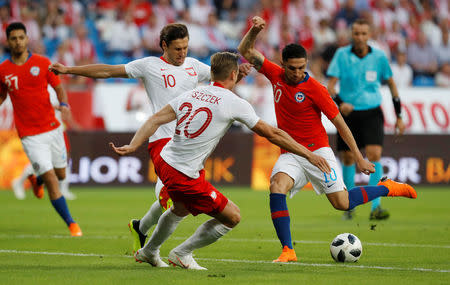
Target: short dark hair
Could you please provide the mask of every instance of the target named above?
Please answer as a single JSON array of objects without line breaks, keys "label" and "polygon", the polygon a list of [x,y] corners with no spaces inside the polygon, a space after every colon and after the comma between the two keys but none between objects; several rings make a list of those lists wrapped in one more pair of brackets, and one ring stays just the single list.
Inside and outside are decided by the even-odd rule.
[{"label": "short dark hair", "polygon": [[370,23],[367,19],[363,18],[358,18],[358,19],[354,21],[351,27],[353,30],[353,27],[355,24],[360,25],[366,25],[370,28],[369,29],[371,28],[371,24]]},{"label": "short dark hair", "polygon": [[284,47],[282,51],[282,60],[285,61],[286,61],[291,58],[303,58],[307,59],[307,53],[305,49],[302,45],[296,44],[289,44]]},{"label": "short dark hair", "polygon": [[25,33],[26,35],[26,28],[24,24],[20,22],[14,22],[10,24],[9,24],[6,29],[6,34],[7,40],[9,37],[11,32],[15,30],[23,30]]},{"label": "short dark hair", "polygon": [[160,42],[159,44],[162,49],[162,41],[166,42],[166,44],[168,47],[173,40],[182,39],[186,37],[190,38],[189,37],[189,34],[187,28],[184,24],[178,23],[167,24],[161,31],[160,34]]},{"label": "short dark hair", "polygon": [[225,80],[230,75],[232,71],[238,69],[238,63],[239,55],[235,53],[227,52],[217,52],[211,56],[211,81],[220,80]]}]

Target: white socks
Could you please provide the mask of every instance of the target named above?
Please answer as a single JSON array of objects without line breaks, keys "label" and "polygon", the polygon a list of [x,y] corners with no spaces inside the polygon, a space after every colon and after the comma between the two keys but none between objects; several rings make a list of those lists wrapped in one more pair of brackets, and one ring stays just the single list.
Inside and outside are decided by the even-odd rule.
[{"label": "white socks", "polygon": [[173,213],[171,209],[169,209],[163,213],[159,219],[158,223],[150,238],[146,244],[143,249],[146,255],[154,255],[159,253],[159,249],[162,244],[171,235],[178,225],[180,221],[184,219],[184,217],[180,217]]},{"label": "white socks", "polygon": [[161,207],[159,203],[159,194],[164,185],[163,185],[162,181],[158,178],[155,186],[155,190],[156,200],[152,205],[146,214],[140,220],[140,224],[139,229],[141,233],[146,234],[153,225],[157,224],[158,221],[162,213],[162,211]]},{"label": "white socks", "polygon": [[175,248],[174,247],[174,252],[182,256],[190,254],[196,249],[201,248],[213,243],[229,232],[232,228],[227,227],[217,220],[213,218],[200,225],[194,234],[181,244]]},{"label": "white socks", "polygon": [[139,231],[144,234],[146,234],[153,225],[157,224],[157,223],[159,219],[162,214],[162,210],[158,199],[152,205],[147,213],[141,218],[139,227]]},{"label": "white socks", "polygon": [[26,180],[30,175],[34,174],[34,172],[33,168],[31,164],[28,164],[23,171],[21,175],[15,180],[20,181],[20,185],[23,185]]}]

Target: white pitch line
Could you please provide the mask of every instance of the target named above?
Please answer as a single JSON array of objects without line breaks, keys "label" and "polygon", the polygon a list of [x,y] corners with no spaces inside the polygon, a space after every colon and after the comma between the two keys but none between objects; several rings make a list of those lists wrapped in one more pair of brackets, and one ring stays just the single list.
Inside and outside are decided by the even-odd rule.
[{"label": "white pitch line", "polygon": [[[283,265],[290,266],[318,267],[343,267],[361,269],[370,269],[389,270],[412,271],[427,272],[446,273],[450,273],[450,270],[444,269],[418,268],[387,267],[381,266],[352,265],[342,264],[329,264],[311,263],[292,262],[288,263],[283,263]],[[88,257],[111,257],[132,258],[132,256],[126,255],[110,255],[106,254],[84,253],[55,252],[22,251],[16,250],[0,249],[0,253],[28,254],[41,255],[65,256]],[[252,260],[226,259],[200,258],[195,258],[199,260],[217,262],[237,263],[256,264],[274,264],[270,261]]]},{"label": "white pitch line", "polygon": [[[383,243],[363,242],[363,245],[375,246],[392,247],[401,247],[424,248],[433,248],[450,249],[450,245],[443,245],[421,244],[411,244],[389,243]],[[14,235],[4,234],[0,234],[0,239],[34,239],[47,239],[51,238],[56,239],[75,239],[69,235],[40,235],[20,234]],[[260,242],[273,243],[279,243],[279,240],[271,239],[253,239],[231,238],[226,237],[222,240],[233,242],[255,242],[262,243]],[[109,235],[105,236],[99,235],[86,235],[81,238],[84,239],[105,239],[109,240],[114,239],[128,239],[130,235],[119,235],[113,236]],[[292,241],[301,244],[329,244],[329,242],[325,241],[299,240]],[[175,237],[175,236],[171,239],[180,240],[184,240],[189,237]],[[76,239],[80,239],[78,236]]]}]

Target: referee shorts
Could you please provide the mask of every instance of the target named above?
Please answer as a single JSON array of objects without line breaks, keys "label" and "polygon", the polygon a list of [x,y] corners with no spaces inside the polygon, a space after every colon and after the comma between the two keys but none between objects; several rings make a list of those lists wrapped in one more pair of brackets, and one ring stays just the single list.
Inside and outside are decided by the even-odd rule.
[{"label": "referee shorts", "polygon": [[[344,119],[351,131],[359,148],[361,149],[368,145],[378,145],[382,146],[384,137],[384,117],[381,108],[377,107],[372,109],[364,110],[360,110],[351,112],[348,116],[343,116]],[[349,148],[342,138],[338,132],[337,139],[337,151],[345,151],[349,150]]]}]

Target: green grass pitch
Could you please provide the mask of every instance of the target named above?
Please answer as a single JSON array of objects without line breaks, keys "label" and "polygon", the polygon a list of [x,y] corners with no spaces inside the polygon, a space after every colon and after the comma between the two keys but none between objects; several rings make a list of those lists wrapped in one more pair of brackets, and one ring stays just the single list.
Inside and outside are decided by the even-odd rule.
[{"label": "green grass pitch", "polygon": [[[370,205],[357,208],[356,217],[351,221],[342,220],[342,213],[334,210],[324,196],[318,196],[311,191],[302,191],[292,199],[288,199],[293,237],[299,262],[286,264],[271,264],[281,251],[270,217],[267,192],[257,192],[244,188],[221,188],[222,192],[241,208],[242,222],[219,242],[195,252],[198,263],[209,270],[196,272],[175,268],[154,269],[150,265],[136,263],[132,257],[130,234],[127,225],[131,218],[139,218],[143,215],[154,200],[153,189],[135,188],[72,188],[79,198],[68,203],[73,216],[83,229],[84,237],[72,238],[64,224],[54,211],[46,196],[43,200],[36,200],[31,192],[27,192],[27,198],[23,201],[16,200],[10,191],[0,191],[0,284],[211,284],[430,284],[450,284],[450,187],[432,188],[419,187],[417,200],[401,198],[384,198],[381,203],[392,212],[390,220],[379,222],[368,221]],[[363,245],[363,255],[357,263],[339,264],[333,261],[329,252],[329,244],[336,235],[345,232],[351,232],[359,237]],[[161,255],[166,262],[168,252],[195,231],[196,227],[209,217],[202,215],[195,218],[191,216],[184,220],[173,234],[161,248]]]}]

